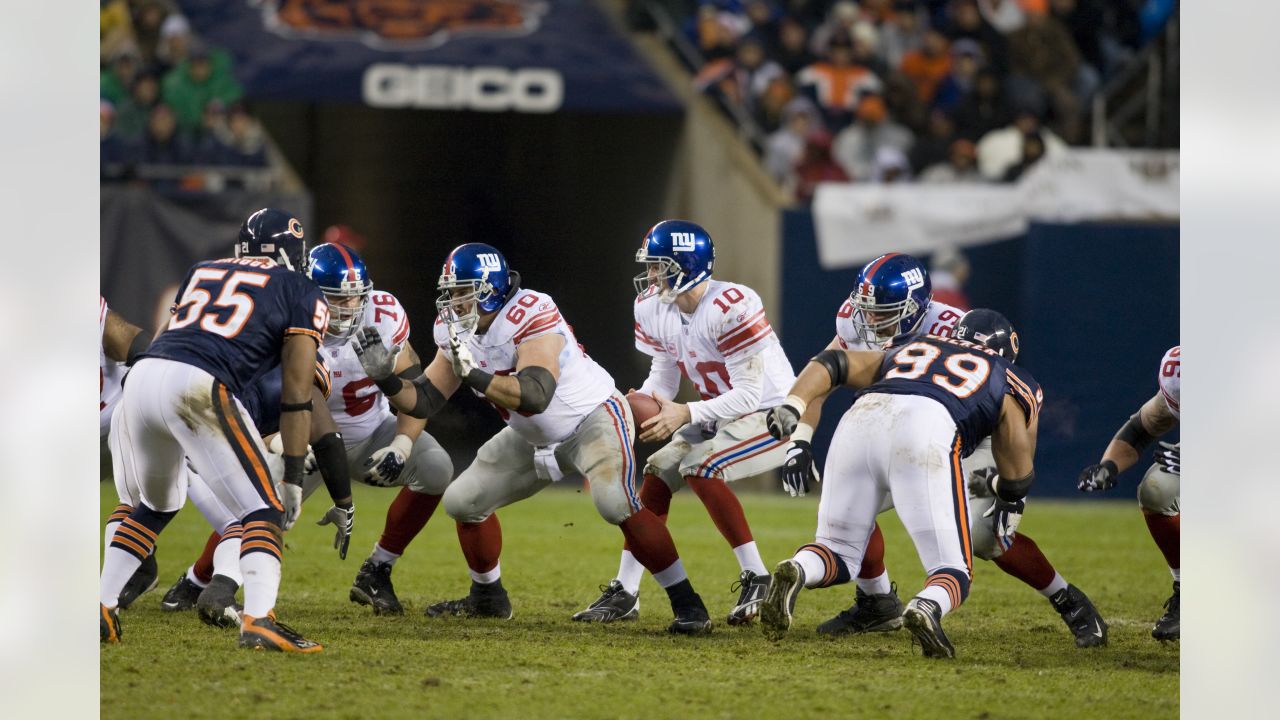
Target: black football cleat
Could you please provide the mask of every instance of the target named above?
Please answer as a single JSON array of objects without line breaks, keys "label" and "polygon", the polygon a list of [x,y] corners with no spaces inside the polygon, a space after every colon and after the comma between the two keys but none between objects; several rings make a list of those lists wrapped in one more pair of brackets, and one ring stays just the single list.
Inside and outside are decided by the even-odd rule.
[{"label": "black football cleat", "polygon": [[912,633],[914,640],[921,645],[924,656],[935,658],[955,658],[955,650],[942,628],[941,623],[941,607],[935,602],[926,598],[914,597],[907,605],[903,615],[904,626]]},{"label": "black football cleat", "polygon": [[1087,596],[1073,584],[1064,589],[1060,590],[1050,598],[1050,602],[1074,636],[1076,647],[1083,648],[1103,646],[1107,645],[1108,626]]},{"label": "black football cleat", "polygon": [[740,591],[737,603],[728,614],[727,623],[732,626],[748,624],[758,616],[760,607],[768,593],[771,582],[771,575],[759,575],[750,571],[743,571],[731,588],[731,591]]},{"label": "black football cleat", "polygon": [[155,588],[158,583],[158,567],[154,552],[143,561],[139,567],[126,583],[119,595],[117,609],[122,610],[128,609],[139,597]]},{"label": "black football cleat", "polygon": [[768,593],[760,608],[760,615],[764,637],[774,641],[780,640],[790,628],[797,596],[800,590],[804,587],[805,579],[803,568],[793,560],[789,559],[780,562],[775,568]]},{"label": "black football cleat", "polygon": [[392,565],[388,563],[376,563],[371,559],[365,559],[354,581],[349,593],[349,599],[355,603],[372,606],[375,615],[402,615],[404,610],[396,595],[391,579]]},{"label": "black football cleat", "polygon": [[240,586],[229,577],[215,574],[208,586],[202,590],[197,600],[197,608],[200,619],[206,624],[218,627],[230,628],[240,626],[243,607],[237,603],[235,597]]},{"label": "black football cleat", "polygon": [[307,654],[322,652],[323,646],[305,638],[295,630],[275,619],[273,611],[267,617],[257,618],[245,615],[239,638],[239,647],[245,649]]},{"label": "black football cleat", "polygon": [[483,584],[473,581],[469,596],[456,600],[444,601],[427,607],[423,613],[431,617],[456,616],[470,618],[483,618],[512,619],[513,612],[509,597],[499,580],[489,584]]},{"label": "black football cleat", "polygon": [[900,629],[903,624],[902,617],[904,606],[896,592],[895,582],[888,593],[878,594],[869,594],[857,587],[855,604],[817,627],[817,633],[824,635],[834,637],[875,632],[888,632]]},{"label": "black football cleat", "polygon": [[616,578],[605,586],[601,586],[602,595],[585,609],[572,616],[572,621],[605,623],[637,620],[639,613],[639,603],[638,594],[629,593]]},{"label": "black football cleat", "polygon": [[161,601],[161,610],[171,612],[187,611],[195,608],[199,596],[202,591],[201,587],[191,580],[184,571],[178,580],[168,589]]},{"label": "black football cleat", "polygon": [[1151,633],[1153,638],[1163,641],[1180,640],[1180,581],[1175,581],[1173,585],[1173,594],[1164,604],[1166,611],[1162,617],[1157,621]]},{"label": "black football cleat", "polygon": [[100,603],[100,641],[103,643],[119,643],[122,637],[122,633],[117,611],[116,609],[109,609]]},{"label": "black football cleat", "polygon": [[672,634],[693,635],[700,635],[709,634],[712,630],[712,623],[708,612],[700,596],[696,593],[691,592],[679,604],[673,603],[673,610],[675,617],[667,628],[667,632]]}]

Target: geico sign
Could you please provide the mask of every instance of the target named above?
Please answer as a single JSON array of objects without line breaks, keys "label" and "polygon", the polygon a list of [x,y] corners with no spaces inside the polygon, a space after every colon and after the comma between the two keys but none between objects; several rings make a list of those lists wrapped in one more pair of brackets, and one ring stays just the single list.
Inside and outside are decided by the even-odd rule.
[{"label": "geico sign", "polygon": [[561,107],[564,94],[563,78],[559,72],[549,69],[527,68],[515,70],[499,67],[414,66],[383,63],[370,66],[363,76],[363,99],[369,106],[389,108],[461,109],[492,112],[512,110],[535,113],[553,112]]}]

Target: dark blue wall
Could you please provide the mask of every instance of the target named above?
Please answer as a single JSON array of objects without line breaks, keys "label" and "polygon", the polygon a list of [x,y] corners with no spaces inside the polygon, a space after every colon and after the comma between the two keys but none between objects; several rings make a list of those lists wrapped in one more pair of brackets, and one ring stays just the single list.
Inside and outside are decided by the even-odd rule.
[{"label": "dark blue wall", "polygon": [[[1016,326],[1022,342],[1019,364],[1028,368],[1042,385],[1045,395],[1037,456],[1037,495],[1076,495],[1073,480],[1081,467],[1095,461],[1124,420],[1157,391],[1156,374],[1163,351],[1179,343],[1178,248],[1179,228],[1175,225],[1033,224],[1025,236],[965,250],[973,269],[967,292],[976,307],[991,307],[1004,313]],[[784,213],[782,287],[783,344],[794,367],[799,368],[833,338],[835,310],[851,290],[857,268],[826,272],[819,267],[812,214],[796,210]],[[816,438],[817,452],[824,454],[837,420],[853,399],[849,391],[840,391],[828,401]],[[1146,465],[1140,465],[1124,479],[1132,489]]]}]

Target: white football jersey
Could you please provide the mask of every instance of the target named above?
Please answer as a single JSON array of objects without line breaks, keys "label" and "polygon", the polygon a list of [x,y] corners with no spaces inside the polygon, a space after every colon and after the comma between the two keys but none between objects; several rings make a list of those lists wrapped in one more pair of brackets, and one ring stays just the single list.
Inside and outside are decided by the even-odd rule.
[{"label": "white football jersey", "polygon": [[[369,437],[384,421],[391,410],[387,399],[363,369],[355,352],[353,339],[337,339],[326,336],[321,352],[330,370],[331,390],[327,404],[346,444],[358,443]],[[392,347],[406,343],[410,334],[410,327],[406,311],[395,296],[386,292],[375,291],[370,294],[360,326],[377,327],[385,345]]]},{"label": "white football jersey", "polygon": [[[614,381],[607,371],[588,356],[549,295],[521,288],[507,301],[485,333],[467,333],[466,341],[479,368],[495,375],[515,374],[518,347],[528,340],[550,334],[560,334],[566,341],[559,355],[559,377],[552,401],[543,413],[529,414],[494,406],[507,424],[527,442],[538,447],[560,442],[570,437],[586,417],[615,392]],[[438,317],[434,326],[434,339],[438,348],[452,361],[448,329]]]},{"label": "white football jersey", "polygon": [[109,309],[104,297],[100,297],[100,436],[105,437],[109,430],[111,417],[122,391],[122,383],[127,367],[122,363],[116,362],[107,358],[102,340],[105,334],[105,327]]},{"label": "white football jersey", "polygon": [[667,355],[675,358],[682,374],[695,385],[703,401],[720,396],[732,389],[728,364],[758,355],[763,359],[763,389],[757,410],[779,406],[795,381],[795,374],[768,319],[762,302],[757,293],[747,286],[713,279],[709,281],[705,294],[691,315],[683,314],[675,303],[663,303],[653,290],[637,298],[634,308],[636,349],[655,358]]},{"label": "white football jersey", "polygon": [[1162,359],[1158,380],[1160,392],[1167,406],[1175,418],[1180,418],[1180,346],[1175,346],[1166,352]]},{"label": "white football jersey", "polygon": [[[944,337],[951,337],[957,324],[965,312],[953,306],[935,301],[931,301],[921,322],[918,332]],[[842,349],[861,350],[881,349],[868,344],[860,338],[853,324],[854,307],[851,300],[847,299],[839,309],[836,319],[836,335]]]}]

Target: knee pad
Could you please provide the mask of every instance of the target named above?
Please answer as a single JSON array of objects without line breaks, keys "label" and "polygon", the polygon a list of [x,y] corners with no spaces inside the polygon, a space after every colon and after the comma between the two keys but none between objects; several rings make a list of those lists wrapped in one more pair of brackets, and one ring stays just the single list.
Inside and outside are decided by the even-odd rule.
[{"label": "knee pad", "polygon": [[405,469],[409,476],[405,485],[415,492],[432,495],[442,495],[450,484],[453,474],[453,464],[447,452],[440,448],[433,446],[421,452],[414,451],[410,459],[412,466]]},{"label": "knee pad", "polygon": [[442,503],[446,513],[456,521],[464,523],[479,523],[485,520],[491,513],[487,512],[481,506],[479,493],[470,489],[465,485],[455,484],[449,486],[443,494]]},{"label": "knee pad", "polygon": [[1176,515],[1179,511],[1180,485],[1180,477],[1166,471],[1158,464],[1152,464],[1145,474],[1139,485],[1137,494],[1141,507],[1148,512],[1166,515]]},{"label": "knee pad", "polygon": [[591,493],[593,502],[597,511],[604,520],[613,525],[619,525],[625,521],[634,514],[635,510],[620,483],[617,483],[618,487],[610,488],[598,488],[596,484],[591,485]]}]

